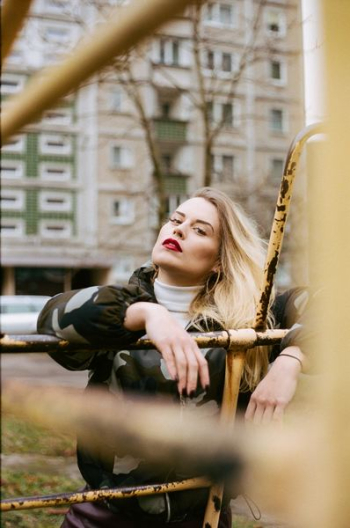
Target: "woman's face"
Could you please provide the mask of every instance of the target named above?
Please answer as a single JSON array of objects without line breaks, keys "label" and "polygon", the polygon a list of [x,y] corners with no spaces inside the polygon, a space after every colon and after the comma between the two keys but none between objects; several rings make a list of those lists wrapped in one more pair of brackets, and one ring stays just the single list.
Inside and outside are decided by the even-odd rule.
[{"label": "woman's face", "polygon": [[180,205],[160,231],[159,235],[152,252],[152,260],[159,268],[158,279],[164,283],[177,286],[192,286],[202,284],[210,272],[217,268],[220,240],[220,226],[218,214],[215,206],[204,198],[196,197],[188,200]]}]

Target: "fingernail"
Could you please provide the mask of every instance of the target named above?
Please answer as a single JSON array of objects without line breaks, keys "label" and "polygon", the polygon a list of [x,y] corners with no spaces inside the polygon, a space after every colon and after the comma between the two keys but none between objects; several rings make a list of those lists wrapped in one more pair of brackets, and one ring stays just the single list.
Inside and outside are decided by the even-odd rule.
[{"label": "fingernail", "polygon": [[181,394],[184,398],[185,397],[187,396],[187,392],[185,387],[184,390],[183,388]]},{"label": "fingernail", "polygon": [[192,390],[189,395],[190,399],[193,399],[195,396],[195,392],[196,391]]},{"label": "fingernail", "polygon": [[208,383],[204,388],[205,391],[208,392],[210,388],[210,386]]}]

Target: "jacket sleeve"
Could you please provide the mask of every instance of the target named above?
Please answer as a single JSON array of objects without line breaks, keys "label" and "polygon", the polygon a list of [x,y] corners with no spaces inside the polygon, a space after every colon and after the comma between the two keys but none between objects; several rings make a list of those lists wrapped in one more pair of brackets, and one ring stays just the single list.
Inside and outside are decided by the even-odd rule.
[{"label": "jacket sleeve", "polygon": [[298,346],[309,359],[311,370],[314,370],[314,362],[311,356],[312,352],[312,343],[316,335],[317,329],[322,322],[320,321],[315,321],[313,306],[317,301],[318,297],[318,293],[306,288],[295,288],[284,293],[276,299],[277,317],[278,325],[282,328],[290,328],[289,332],[282,340],[279,349],[275,350],[273,359],[286,348],[290,346]]},{"label": "jacket sleeve", "polygon": [[[39,315],[37,328],[39,333],[53,335],[71,342],[107,345],[116,344],[124,346],[134,342],[146,332],[142,331],[128,331],[123,325],[126,311],[129,306],[136,302],[156,302],[154,297],[148,292],[136,285],[129,285],[124,287],[114,286],[98,286],[62,293],[50,299]],[[99,354],[92,352],[87,359],[87,351],[82,358],[74,353],[69,353],[70,358],[64,358],[64,352],[52,354],[54,359],[67,368],[72,369],[83,369],[91,367],[92,356]]]},{"label": "jacket sleeve", "polygon": [[272,360],[276,358],[278,354],[288,346],[296,345],[300,346],[299,336],[302,332],[304,336],[307,331],[302,323],[303,315],[307,310],[310,296],[308,288],[300,288],[291,289],[279,295],[277,295],[273,306],[273,314],[275,319],[276,327],[285,329],[290,328],[290,330],[282,341],[280,347],[275,347],[272,354]]}]

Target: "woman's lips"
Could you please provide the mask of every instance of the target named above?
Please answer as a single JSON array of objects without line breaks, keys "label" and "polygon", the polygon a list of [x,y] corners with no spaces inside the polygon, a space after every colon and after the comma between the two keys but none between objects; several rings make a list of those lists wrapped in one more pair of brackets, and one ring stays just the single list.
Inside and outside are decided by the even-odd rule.
[{"label": "woman's lips", "polygon": [[177,240],[168,238],[170,239],[166,239],[162,244],[164,247],[173,251],[180,252],[182,252],[182,249],[180,245]]}]

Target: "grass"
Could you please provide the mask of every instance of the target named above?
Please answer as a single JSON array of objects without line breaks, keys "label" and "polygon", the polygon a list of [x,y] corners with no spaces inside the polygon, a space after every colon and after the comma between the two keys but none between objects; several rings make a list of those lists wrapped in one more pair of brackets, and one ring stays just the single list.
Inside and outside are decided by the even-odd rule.
[{"label": "grass", "polygon": [[[16,471],[2,469],[2,498],[10,498],[25,497],[39,495],[46,495],[71,491],[75,491],[81,487],[81,480],[74,480],[64,476],[41,474],[39,471],[35,473],[28,473],[25,469]],[[67,508],[63,507],[57,508],[47,508],[17,511],[3,513],[1,517],[1,528],[48,528],[59,527],[63,520],[63,516]]]},{"label": "grass", "polygon": [[[75,455],[75,440],[67,435],[59,434],[54,435],[43,428],[30,425],[9,414],[4,413],[2,417],[2,451],[3,455],[18,454],[34,454],[53,457],[70,457]],[[82,479],[73,479],[65,475],[47,474],[39,464],[36,471],[29,471],[23,464],[16,471],[2,467],[1,476],[2,499],[44,495],[75,491],[82,487]],[[46,508],[8,512],[1,515],[1,528],[56,528],[60,526],[67,508]]]},{"label": "grass", "polygon": [[[75,439],[67,435],[50,432],[44,428],[27,424],[9,413],[3,413],[2,420],[2,451],[3,455],[20,454],[33,454],[51,457],[70,457],[75,455]],[[1,475],[2,499],[35,496],[40,496],[75,491],[81,488],[83,484],[82,479],[73,479],[65,475],[48,474],[43,465],[38,462],[38,466],[35,470],[26,468],[24,463],[16,470],[2,468]],[[69,507],[41,508],[2,513],[0,527],[5,528],[58,528],[62,523],[64,514]],[[262,524],[238,516],[234,516],[233,528],[260,528]]]},{"label": "grass", "polygon": [[20,454],[37,454],[49,456],[75,456],[75,441],[73,437],[59,433],[51,434],[44,428],[26,423],[12,415],[7,413],[3,413],[2,418],[2,444],[1,446],[3,454],[11,454],[15,453]]}]

